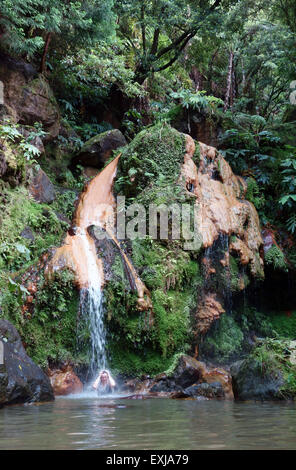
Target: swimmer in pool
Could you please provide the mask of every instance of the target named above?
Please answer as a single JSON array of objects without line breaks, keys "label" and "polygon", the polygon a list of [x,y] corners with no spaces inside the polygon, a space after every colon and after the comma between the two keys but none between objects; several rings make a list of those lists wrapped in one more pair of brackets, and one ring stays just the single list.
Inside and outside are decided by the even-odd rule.
[{"label": "swimmer in pool", "polygon": [[99,375],[95,381],[92,386],[92,388],[96,390],[98,394],[107,394],[112,393],[116,385],[116,384],[110,373],[106,370],[102,370],[99,374]]}]

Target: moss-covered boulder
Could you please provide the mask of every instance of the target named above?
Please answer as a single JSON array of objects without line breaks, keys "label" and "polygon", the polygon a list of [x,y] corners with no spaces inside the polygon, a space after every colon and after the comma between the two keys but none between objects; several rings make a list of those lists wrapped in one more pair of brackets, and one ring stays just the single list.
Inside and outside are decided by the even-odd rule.
[{"label": "moss-covered boulder", "polygon": [[[180,133],[176,130],[168,125],[156,125],[141,131],[123,151],[118,166],[118,174],[115,186],[116,193],[124,194],[128,197],[135,196],[139,197],[144,190],[150,186],[162,186],[168,189],[169,185],[176,182],[180,173],[181,165],[184,161],[185,147],[185,135]],[[154,192],[148,195],[149,202],[156,202],[156,196]]]},{"label": "moss-covered boulder", "polygon": [[26,172],[25,167],[25,161],[23,155],[14,148],[9,142],[3,140],[0,143],[0,176],[2,180],[8,183],[11,187],[15,187],[24,181]]},{"label": "moss-covered boulder", "polygon": [[110,157],[112,152],[118,148],[125,146],[127,143],[125,138],[119,129],[114,129],[109,131],[104,132],[93,137],[85,143],[78,154],[73,158],[72,163],[74,166],[79,164],[83,166],[88,167],[102,168],[106,162]]},{"label": "moss-covered boulder", "polygon": [[296,378],[295,355],[295,341],[289,341],[270,339],[260,341],[247,358],[234,364],[231,368],[234,395],[237,400],[247,400],[251,399],[260,400],[271,400],[294,399],[296,395]]}]

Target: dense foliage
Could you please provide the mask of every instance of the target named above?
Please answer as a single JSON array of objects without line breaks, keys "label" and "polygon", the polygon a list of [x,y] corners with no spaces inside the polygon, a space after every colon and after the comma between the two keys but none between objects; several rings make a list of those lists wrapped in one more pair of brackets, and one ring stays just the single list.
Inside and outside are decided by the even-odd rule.
[{"label": "dense foliage", "polygon": [[[40,122],[27,122],[7,106],[0,106],[0,193],[0,202],[5,208],[0,215],[0,313],[16,324],[32,357],[45,367],[49,361],[80,360],[75,342],[78,296],[69,273],[65,272],[51,284],[39,276],[40,293],[34,299],[34,314],[24,314],[22,307],[29,294],[22,276],[39,262],[41,256],[60,244],[73,216],[75,200],[88,178],[82,167],[72,167],[72,158],[91,137],[113,128],[120,128],[129,143],[122,151],[114,192],[125,194],[128,203],[137,202],[145,205],[187,201],[185,192],[176,182],[183,157],[185,140],[180,132],[191,134],[193,138],[218,147],[235,172],[247,182],[246,199],[253,203],[259,214],[262,227],[272,239],[272,245],[264,256],[268,282],[281,293],[284,283],[295,281],[296,259],[295,235],[296,231],[296,9],[294,0],[105,0],[2,0],[0,6],[0,57],[8,54],[22,70],[31,66],[53,90],[62,118],[58,135],[53,137],[46,133]],[[192,351],[193,339],[192,320],[203,284],[201,259],[183,251],[177,243],[161,243],[148,239],[134,240],[126,248],[143,281],[151,291],[154,308],[154,326],[148,330],[145,314],[136,311],[136,298],[127,285],[121,259],[114,259],[112,278],[106,289],[106,315],[109,331],[108,347],[114,369],[131,373],[156,373],[168,367],[177,353]],[[258,363],[280,362],[284,346],[278,342],[296,339],[295,315],[268,311],[266,304],[258,307],[249,292],[241,294],[238,284],[242,268],[235,257],[230,256],[228,272],[220,263],[216,268],[215,287],[217,291],[228,283],[229,307],[226,315],[212,327],[201,345],[202,354],[220,362],[232,360],[256,347],[253,355]],[[42,167],[55,186],[56,198],[52,204],[37,203],[28,193],[29,173]],[[253,338],[257,335],[273,338],[258,345]],[[246,288],[250,281],[247,271],[242,278]],[[35,143],[40,142],[46,147],[42,152]],[[295,378],[292,373],[291,390],[295,388]],[[200,163],[197,151],[193,161]],[[291,311],[296,307],[289,299]],[[290,378],[290,369],[283,372]]]}]

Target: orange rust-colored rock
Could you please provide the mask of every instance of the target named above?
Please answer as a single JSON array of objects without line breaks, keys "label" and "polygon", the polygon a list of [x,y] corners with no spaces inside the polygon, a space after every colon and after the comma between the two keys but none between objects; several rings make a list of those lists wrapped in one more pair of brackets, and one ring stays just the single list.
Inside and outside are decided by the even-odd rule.
[{"label": "orange rust-colored rock", "polygon": [[75,214],[74,219],[75,231],[73,235],[67,234],[65,241],[63,246],[57,249],[52,259],[46,267],[45,274],[50,277],[57,271],[67,268],[73,272],[76,278],[77,285],[81,288],[85,288],[89,286],[90,281],[89,277],[91,272],[96,273],[96,277],[101,284],[97,287],[102,287],[104,278],[102,261],[97,258],[95,245],[94,241],[87,231],[88,227],[95,225],[99,225],[100,227],[113,229],[114,223],[114,216],[115,200],[112,191],[113,182],[116,172],[118,159],[120,155],[118,155],[103,171],[90,181],[81,196]]},{"label": "orange rust-colored rock", "polygon": [[225,311],[221,305],[216,299],[214,294],[209,293],[204,297],[198,307],[197,314],[196,312],[197,329],[196,333],[200,335],[204,335],[209,329],[213,322],[220,318],[221,314],[225,313]]},{"label": "orange rust-colored rock", "polygon": [[46,276],[50,278],[53,277],[55,272],[68,268],[74,273],[77,285],[80,289],[89,287],[90,282],[97,287],[102,288],[104,283],[104,274],[102,260],[97,257],[95,242],[88,232],[88,228],[92,226],[96,226],[104,230],[107,234],[114,242],[120,251],[126,265],[134,286],[138,293],[138,305],[140,310],[145,310],[152,309],[152,304],[150,298],[150,293],[137,274],[135,269],[122,249],[115,235],[115,211],[116,205],[114,196],[112,191],[113,183],[116,174],[118,161],[120,154],[115,159],[110,162],[99,174],[90,181],[81,195],[75,213],[71,231],[69,231],[65,239],[63,246],[57,249],[53,257],[46,267],[45,272]]},{"label": "orange rust-colored rock", "polygon": [[225,397],[227,399],[233,399],[232,381],[231,376],[228,372],[221,368],[213,368],[215,369],[206,370],[202,376],[202,380],[207,383],[210,384],[217,382],[221,384],[224,391]]},{"label": "orange rust-colored rock", "polygon": [[263,277],[263,261],[258,254],[263,244],[260,228],[259,217],[253,204],[244,199],[246,184],[243,179],[234,175],[228,163],[216,149],[199,142],[200,158],[199,168],[195,164],[193,158],[195,150],[195,144],[192,138],[186,134],[186,151],[182,167],[180,181],[185,180],[186,188],[194,188],[189,192],[196,197],[197,215],[197,225],[203,248],[211,247],[220,234],[231,236],[230,252],[235,252],[240,258],[242,264],[249,264],[251,272],[254,276]]},{"label": "orange rust-colored rock", "polygon": [[49,376],[52,387],[56,396],[66,395],[70,394],[81,393],[83,390],[83,385],[79,378],[76,375],[73,370],[71,365],[68,364],[60,369],[48,370],[47,375]]}]

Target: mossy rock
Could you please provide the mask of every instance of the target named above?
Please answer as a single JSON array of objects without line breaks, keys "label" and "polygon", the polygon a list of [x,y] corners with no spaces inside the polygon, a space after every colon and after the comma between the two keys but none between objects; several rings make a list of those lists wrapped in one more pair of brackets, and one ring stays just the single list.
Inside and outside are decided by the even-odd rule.
[{"label": "mossy rock", "polygon": [[234,395],[236,399],[243,400],[253,399],[260,400],[271,400],[294,399],[296,395],[296,372],[294,360],[295,354],[295,342],[267,338],[269,339],[258,341],[255,347],[245,360],[235,363],[231,368]]},{"label": "mossy rock", "polygon": [[79,164],[83,166],[88,166],[97,168],[101,169],[110,157],[113,151],[119,148],[124,147],[127,143],[125,138],[121,132],[117,129],[113,129],[102,133],[95,136],[88,140],[82,147],[79,153],[73,158],[72,163],[74,166]]},{"label": "mossy rock", "polygon": [[176,181],[180,173],[180,167],[184,160],[185,148],[185,136],[173,128],[166,124],[158,124],[141,131],[127,147],[123,151],[119,162],[118,171],[118,176],[116,180],[115,189],[118,194],[123,194],[128,197],[138,195],[150,184],[156,182],[159,178],[164,177],[166,184]]},{"label": "mossy rock", "polygon": [[288,266],[283,252],[278,246],[274,245],[266,252],[264,259],[265,264],[271,266],[274,270],[278,270],[286,272],[288,271]]}]

